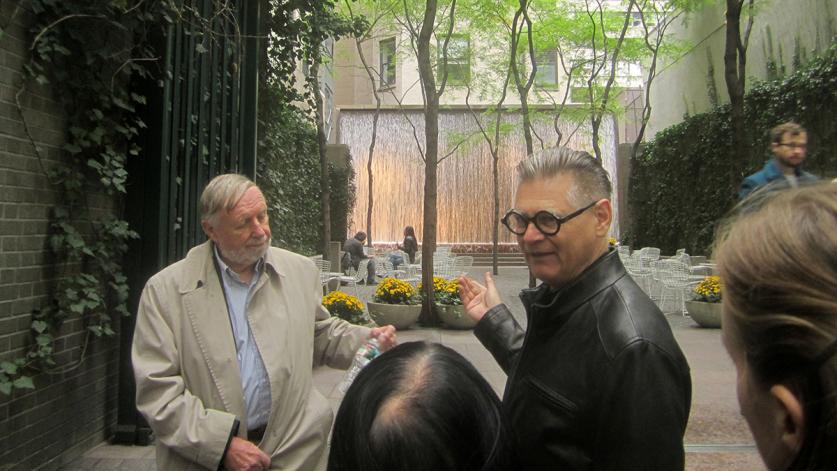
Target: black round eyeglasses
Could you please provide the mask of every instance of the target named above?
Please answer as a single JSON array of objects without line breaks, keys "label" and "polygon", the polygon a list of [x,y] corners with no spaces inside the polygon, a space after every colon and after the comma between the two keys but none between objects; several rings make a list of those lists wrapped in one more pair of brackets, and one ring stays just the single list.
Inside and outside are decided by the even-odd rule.
[{"label": "black round eyeglasses", "polygon": [[549,211],[543,210],[539,211],[530,217],[514,209],[509,210],[502,219],[501,221],[509,231],[517,235],[524,235],[530,223],[534,223],[535,227],[542,233],[547,236],[552,236],[558,233],[562,225],[595,205],[598,201],[595,201],[565,216],[558,216]]}]

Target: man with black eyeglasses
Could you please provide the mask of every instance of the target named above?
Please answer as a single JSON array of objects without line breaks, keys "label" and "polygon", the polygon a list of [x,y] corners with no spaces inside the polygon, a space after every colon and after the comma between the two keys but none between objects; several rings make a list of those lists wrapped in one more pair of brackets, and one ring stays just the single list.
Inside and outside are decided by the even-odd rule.
[{"label": "man with black eyeglasses", "polygon": [[774,127],[770,133],[770,148],[773,154],[773,158],[769,160],[761,170],[745,178],[739,191],[739,197],[741,201],[755,191],[761,189],[762,193],[797,186],[819,180],[816,176],[800,169],[806,157],[807,147],[807,132],[802,126],[793,122],[787,122]]},{"label": "man with black eyeglasses", "polygon": [[689,367],[663,314],[626,272],[615,250],[607,245],[611,219],[611,182],[600,162],[587,153],[564,148],[546,149],[521,163],[514,207],[503,218],[504,225],[516,236],[532,274],[544,283],[521,293],[529,324],[524,332],[500,298],[489,272],[483,285],[465,277],[460,280],[460,292],[467,314],[477,321],[474,333],[508,375],[502,407],[520,469],[531,470],[682,470],[684,466],[683,438],[690,410],[691,386]]}]

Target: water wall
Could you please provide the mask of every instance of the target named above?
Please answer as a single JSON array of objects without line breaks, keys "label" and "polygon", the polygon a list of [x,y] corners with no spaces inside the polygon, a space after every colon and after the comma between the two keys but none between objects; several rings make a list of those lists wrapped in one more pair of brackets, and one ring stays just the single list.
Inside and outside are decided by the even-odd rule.
[{"label": "water wall", "polygon": [[[469,111],[440,111],[439,157],[443,159],[438,166],[438,242],[448,244],[489,244],[492,238],[493,190],[492,161],[490,150]],[[424,147],[423,127],[424,119],[421,110],[408,111],[386,110],[380,114],[372,168],[373,176],[373,215],[372,238],[374,243],[401,242],[405,225],[414,225],[420,242],[422,237],[422,214],[424,179],[424,165],[419,147]],[[342,110],[338,122],[338,141],[349,146],[356,174],[357,201],[349,222],[350,234],[365,229],[369,187],[367,175],[368,149],[371,137],[373,110]],[[511,207],[515,180],[515,167],[525,156],[525,145],[519,115],[508,114],[503,123],[513,130],[501,138],[499,171],[500,218]],[[559,127],[564,135],[563,145],[592,152],[589,124],[561,123]],[[613,120],[606,117],[602,124],[600,138],[604,165],[614,182],[616,150]],[[535,148],[555,146],[556,135],[551,119],[536,123]],[[514,243],[514,236],[501,225],[499,242]],[[465,138],[464,143],[454,149]]]}]

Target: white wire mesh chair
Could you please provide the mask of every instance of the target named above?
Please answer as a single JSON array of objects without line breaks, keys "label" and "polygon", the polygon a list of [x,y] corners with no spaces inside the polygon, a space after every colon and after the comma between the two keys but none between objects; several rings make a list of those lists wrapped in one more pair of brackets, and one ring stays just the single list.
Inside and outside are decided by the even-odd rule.
[{"label": "white wire mesh chair", "polygon": [[631,252],[629,246],[623,246],[621,245],[617,247],[617,252],[619,257],[621,261],[625,264],[627,258],[630,257]]},{"label": "white wire mesh chair", "polygon": [[660,306],[662,311],[665,298],[665,290],[670,291],[673,299],[677,305],[681,314],[686,317],[685,301],[687,294],[698,281],[693,278],[687,265],[676,259],[665,259],[656,261],[655,266],[659,277],[662,283],[662,289],[660,299]]},{"label": "white wire mesh chair", "polygon": [[331,262],[327,260],[320,258],[315,258],[313,259],[319,270],[321,286],[324,292],[325,292],[330,281],[334,280],[339,277],[335,274],[330,273],[331,266]]},{"label": "white wire mesh chair", "polygon": [[[358,270],[356,270],[350,265],[347,270],[347,274],[339,277],[341,284],[345,283],[348,286],[352,286],[356,297],[359,297],[358,283],[365,282],[368,272],[368,263],[370,263],[372,259],[364,259],[359,262]],[[338,291],[340,288],[338,285]]]},{"label": "white wire mesh chair", "polygon": [[398,273],[394,268],[392,263],[388,257],[374,257],[375,273],[376,277],[384,278],[389,277],[393,277],[398,278]]},{"label": "white wire mesh chair", "polygon": [[650,266],[650,260],[643,257],[640,251],[634,251],[624,262],[627,271],[631,275],[642,290],[651,296],[653,277],[652,279],[653,273]]},{"label": "white wire mesh chair", "polygon": [[452,268],[451,273],[451,277],[458,277],[463,275],[467,275],[470,269],[472,268],[474,260],[473,256],[464,255],[466,256],[458,256],[453,258]]},{"label": "white wire mesh chair", "polygon": [[446,256],[439,254],[440,255],[434,254],[433,265],[433,276],[436,277],[451,278],[453,275],[453,264],[454,258]]}]

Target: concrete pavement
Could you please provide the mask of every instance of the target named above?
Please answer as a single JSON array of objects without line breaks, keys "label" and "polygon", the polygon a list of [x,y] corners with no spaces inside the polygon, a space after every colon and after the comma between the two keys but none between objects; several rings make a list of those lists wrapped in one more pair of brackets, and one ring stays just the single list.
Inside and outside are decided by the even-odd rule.
[{"label": "concrete pavement", "polygon": [[[698,328],[690,318],[685,318],[678,313],[666,313],[675,335],[691,366],[693,389],[692,409],[685,438],[686,448],[686,469],[690,471],[707,470],[764,470],[748,429],[738,410],[735,388],[735,370],[720,341],[720,330]],[[423,340],[439,342],[456,350],[471,361],[501,396],[507,377],[470,331],[416,328],[398,333],[400,342]],[[130,447],[102,444],[86,453],[80,458],[60,468],[66,471],[112,469],[144,471],[155,469],[153,447]],[[526,325],[524,311],[516,293],[527,284],[528,271],[524,268],[502,267],[495,280],[503,298],[522,325]],[[314,373],[314,385],[328,397],[336,412],[341,399],[335,387],[343,377],[344,372],[327,368],[318,368]],[[370,300],[375,288],[362,286],[357,289],[362,301]],[[475,270],[471,274],[481,281],[483,275]],[[351,288],[344,287],[351,294],[355,294]]]}]

